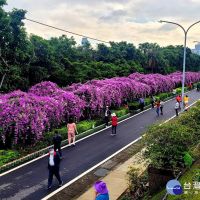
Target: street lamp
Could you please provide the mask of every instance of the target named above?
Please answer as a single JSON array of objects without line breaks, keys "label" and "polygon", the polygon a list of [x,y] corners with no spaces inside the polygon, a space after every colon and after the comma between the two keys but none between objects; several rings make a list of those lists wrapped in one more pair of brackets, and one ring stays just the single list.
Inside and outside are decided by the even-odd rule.
[{"label": "street lamp", "polygon": [[168,23],[173,24],[178,26],[183,30],[185,38],[184,39],[184,51],[183,64],[183,68],[182,83],[182,111],[184,107],[184,101],[183,103],[184,97],[184,93],[185,77],[185,72],[186,56],[186,49],[187,35],[188,31],[195,25],[198,23],[200,23],[200,21],[198,21],[194,23],[191,25],[186,29],[181,25],[177,23],[169,21],[161,20],[158,22],[163,23]]}]

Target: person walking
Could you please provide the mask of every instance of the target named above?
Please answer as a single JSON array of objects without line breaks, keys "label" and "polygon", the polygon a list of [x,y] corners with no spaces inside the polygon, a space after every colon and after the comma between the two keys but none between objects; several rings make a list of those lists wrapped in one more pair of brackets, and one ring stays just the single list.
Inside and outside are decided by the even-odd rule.
[{"label": "person walking", "polygon": [[160,109],[161,115],[163,115],[163,111],[164,103],[162,100],[160,103]]},{"label": "person walking", "polygon": [[189,99],[188,95],[187,95],[185,96],[184,97],[184,107],[187,108],[188,107]]},{"label": "person walking", "polygon": [[157,100],[155,104],[156,108],[156,111],[158,118],[160,114],[160,100]]},{"label": "person walking", "polygon": [[111,111],[110,111],[108,106],[106,106],[105,114],[104,115],[105,122],[106,128],[109,124],[110,117],[111,115]]},{"label": "person walking", "polygon": [[179,109],[181,109],[181,105],[182,99],[180,93],[176,98],[176,100],[179,104]]},{"label": "person walking", "polygon": [[176,102],[175,107],[176,116],[180,115],[179,114],[178,112],[179,110],[179,102]]},{"label": "person walking", "polygon": [[55,132],[55,136],[53,137],[54,151],[58,150],[59,154],[60,154],[60,158],[62,159],[62,155],[61,146],[62,138],[60,134],[59,134],[57,130]]},{"label": "person walking", "polygon": [[68,142],[70,147],[71,145],[71,140],[72,142],[73,140],[72,145],[75,146],[75,133],[79,134],[78,133],[77,128],[75,123],[74,122],[72,118],[70,118],[68,124],[67,123],[68,137]]},{"label": "person walking", "polygon": [[193,88],[193,83],[191,82],[189,82],[188,87],[189,90],[192,90]]},{"label": "person walking", "polygon": [[59,171],[60,167],[60,157],[58,152],[57,154],[57,152],[53,150],[55,149],[50,149],[48,157],[48,168],[49,172],[48,181],[48,188],[49,190],[52,186],[53,176],[54,174],[57,179],[59,183],[59,187],[61,187],[63,185],[63,181],[61,179]]},{"label": "person walking", "polygon": [[154,98],[152,94],[151,99],[151,104],[152,110],[154,108],[155,100],[155,96]]},{"label": "person walking", "polygon": [[143,111],[144,109],[145,103],[144,98],[140,97],[142,98],[139,98],[139,102],[140,110]]},{"label": "person walking", "polygon": [[102,181],[97,181],[94,185],[95,192],[94,196],[94,200],[109,200],[109,192],[107,188],[106,183]]},{"label": "person walking", "polygon": [[115,113],[113,113],[112,116],[111,120],[112,126],[112,134],[110,135],[113,135],[111,136],[116,135],[116,131],[118,123],[118,119]]}]

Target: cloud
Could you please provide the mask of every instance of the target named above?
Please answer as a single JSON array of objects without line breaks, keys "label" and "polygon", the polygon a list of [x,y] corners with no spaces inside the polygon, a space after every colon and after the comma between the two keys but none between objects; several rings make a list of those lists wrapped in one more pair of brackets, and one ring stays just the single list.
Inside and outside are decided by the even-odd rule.
[{"label": "cloud", "polygon": [[[167,45],[171,44],[176,45],[183,44],[183,34],[180,28],[169,24],[162,24],[158,23],[158,20],[169,20],[180,23],[185,27],[187,27],[194,22],[200,20],[199,12],[200,4],[200,0],[148,0],[96,0],[17,0],[8,0],[8,5],[6,9],[10,10],[15,7],[24,9],[28,11],[27,17],[52,25],[75,32],[108,41],[120,41],[124,40],[138,44],[144,42],[156,42],[162,45]],[[44,37],[58,36],[64,33],[29,22],[26,22],[26,27],[28,32],[40,35]],[[199,40],[200,26],[196,25],[188,34],[188,44],[193,47],[193,40]],[[75,37],[78,42],[82,39],[78,37]],[[70,38],[73,35],[67,34]]]},{"label": "cloud", "polygon": [[176,27],[178,26],[176,26],[172,24],[165,24],[161,26],[158,30],[161,31],[165,31],[163,32],[167,31],[166,32],[172,31],[178,28]]},{"label": "cloud", "polygon": [[101,22],[107,22],[111,23],[109,22],[115,22],[113,23],[119,22],[122,17],[126,16],[127,12],[124,10],[114,10],[100,17],[99,20]]}]

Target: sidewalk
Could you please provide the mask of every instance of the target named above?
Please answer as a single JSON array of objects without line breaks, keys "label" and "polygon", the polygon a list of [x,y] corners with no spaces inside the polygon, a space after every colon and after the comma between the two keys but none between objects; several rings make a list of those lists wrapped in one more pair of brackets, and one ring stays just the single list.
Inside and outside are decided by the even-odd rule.
[{"label": "sidewalk", "polygon": [[[140,173],[144,172],[146,168],[145,163],[145,162],[142,158],[142,151],[136,154],[131,158],[121,165],[111,172],[105,177],[101,180],[105,182],[106,182],[107,186],[109,190],[110,199],[112,200],[116,200],[124,193],[128,186],[127,177],[127,175],[126,174],[129,168],[129,166],[133,166],[138,169]],[[94,196],[94,189],[92,186],[90,189],[80,196],[77,200],[88,200],[93,198]]]}]

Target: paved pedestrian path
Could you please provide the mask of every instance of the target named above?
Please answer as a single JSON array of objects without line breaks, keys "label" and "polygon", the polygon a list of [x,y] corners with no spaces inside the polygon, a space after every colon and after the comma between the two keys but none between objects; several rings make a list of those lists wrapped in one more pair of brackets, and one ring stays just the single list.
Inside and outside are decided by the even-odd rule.
[{"label": "paved pedestrian path", "polygon": [[[109,190],[110,199],[115,200],[117,199],[126,191],[128,182],[127,181],[127,171],[128,171],[130,166],[135,166],[133,167],[139,170],[138,172],[141,173],[145,171],[146,167],[146,162],[143,160],[141,151],[131,158],[121,165],[111,172],[105,177],[102,180],[106,183]],[[94,196],[94,190],[93,185],[92,187],[78,198],[76,199],[79,200],[88,200],[93,198],[90,198]]]},{"label": "paved pedestrian path", "polygon": [[[164,115],[159,117],[156,116],[155,110],[151,109],[144,112],[121,123],[119,125],[117,128],[117,136],[113,137],[110,136],[111,130],[110,128],[103,131],[76,144],[76,147],[72,148],[64,148],[63,153],[64,158],[61,163],[60,169],[62,178],[65,184],[72,180],[81,174],[88,170],[102,161],[115,153],[133,141],[140,137],[144,133],[148,126],[154,123],[167,120],[174,116],[175,112],[174,110],[175,100],[171,100],[164,104]],[[51,190],[50,191],[46,191],[48,175],[47,162],[47,157],[42,158],[3,176],[0,176],[0,200],[38,200],[43,198],[48,195],[52,192],[58,189],[58,183],[55,181]],[[190,103],[192,103],[199,99],[200,99],[200,92],[192,91],[188,93],[190,99]]]}]

